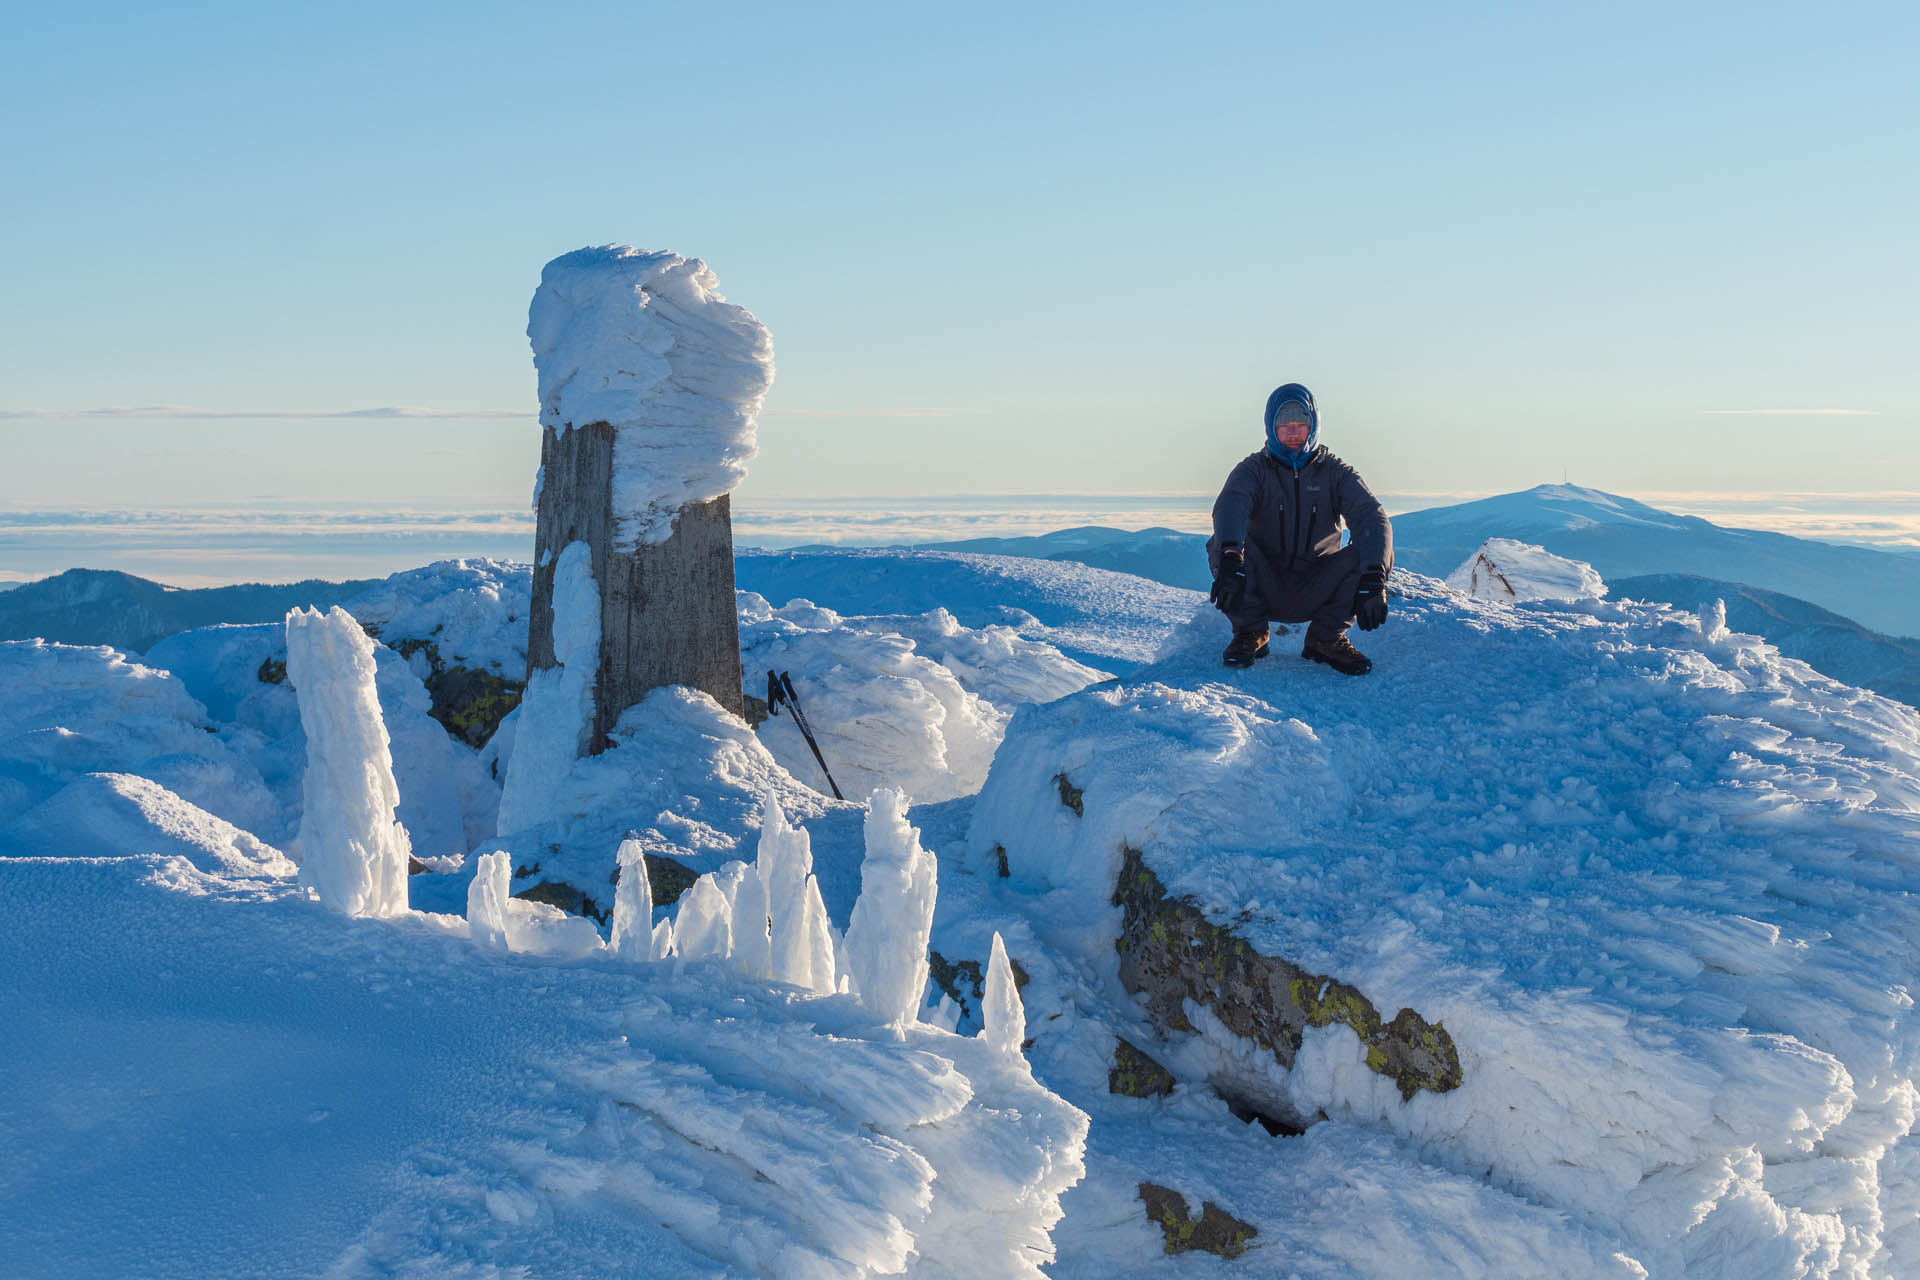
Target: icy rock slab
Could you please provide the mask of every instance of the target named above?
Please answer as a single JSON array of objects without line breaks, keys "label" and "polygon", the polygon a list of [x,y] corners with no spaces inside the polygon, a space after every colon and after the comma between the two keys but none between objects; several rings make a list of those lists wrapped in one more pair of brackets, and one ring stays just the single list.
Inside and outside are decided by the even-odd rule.
[{"label": "icy rock slab", "polygon": [[[1474,1172],[1624,1240],[1648,1272],[1720,1278],[1902,1274],[1920,1269],[1900,1216],[1916,1197],[1910,1134],[1920,1093],[1920,1023],[1901,980],[1920,941],[1920,713],[1828,680],[1753,638],[1704,630],[1693,613],[1587,599],[1550,610],[1492,610],[1407,574],[1392,625],[1369,638],[1375,674],[1357,683],[1280,661],[1222,680],[1216,634],[1197,624],[1129,684],[1088,690],[1017,716],[973,811],[968,856],[984,877],[1006,869],[1046,943],[1097,966],[1123,1001],[1121,877],[1130,848],[1173,900],[1233,944],[1317,978],[1285,993],[1309,1014],[1288,1062],[1194,999],[1163,1027],[1183,1076],[1213,1078],[1292,1109],[1396,1133],[1448,1168]],[[1462,1079],[1452,1089],[1403,1088],[1373,1031],[1411,1010],[1455,1045]]]},{"label": "icy rock slab", "polygon": [[410,846],[407,833],[394,816],[400,797],[392,768],[390,745],[378,700],[373,643],[346,611],[336,606],[326,613],[296,609],[287,615],[288,677],[295,687],[307,743],[303,815],[299,840],[301,886],[312,889],[326,907],[347,915],[394,916],[408,911],[407,875]]},{"label": "icy rock slab", "polygon": [[1449,586],[1473,598],[1504,603],[1544,600],[1598,599],[1608,594],[1604,581],[1589,564],[1556,556],[1539,546],[1503,538],[1491,538],[1445,580]]},{"label": "icy rock slab", "polygon": [[723,299],[713,272],[700,259],[609,245],[578,250],[548,262],[531,304],[527,331],[536,364],[542,425],[555,433],[603,422],[616,428],[612,486],[616,551],[668,539],[680,509],[715,499],[737,488],[756,452],[755,420],[774,373],[771,336],[750,312]]},{"label": "icy rock slab", "polygon": [[25,852],[43,856],[74,857],[121,857],[146,854],[181,856],[203,871],[233,875],[289,877],[298,869],[278,850],[144,777],[117,773],[84,774],[8,826],[0,827],[0,844],[13,843]]}]

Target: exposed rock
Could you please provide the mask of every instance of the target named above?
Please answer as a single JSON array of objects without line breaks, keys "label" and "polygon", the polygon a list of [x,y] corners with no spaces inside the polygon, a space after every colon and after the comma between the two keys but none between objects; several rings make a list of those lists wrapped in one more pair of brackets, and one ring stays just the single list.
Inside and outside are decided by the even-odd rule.
[{"label": "exposed rock", "polygon": [[[954,1001],[964,1016],[977,1020],[984,989],[984,967],[980,961],[970,959],[950,960],[937,951],[930,949],[928,955],[929,974],[938,989]],[[1010,956],[1009,960],[1017,991],[1023,994],[1031,975],[1020,962]]]},{"label": "exposed rock", "polygon": [[[675,903],[698,878],[698,873],[673,857],[647,852],[644,856],[653,903],[657,908]],[[610,881],[617,885],[620,872],[616,865]]]},{"label": "exposed rock", "polygon": [[1442,1024],[1429,1023],[1412,1009],[1401,1009],[1391,1021],[1383,1021],[1369,999],[1355,988],[1256,951],[1228,927],[1212,924],[1190,899],[1172,899],[1136,848],[1124,849],[1124,861],[1112,901],[1124,911],[1119,941],[1121,981],[1129,992],[1146,995],[1149,1012],[1167,1029],[1192,1031],[1184,1010],[1187,999],[1210,1009],[1229,1030],[1270,1050],[1282,1067],[1291,1068],[1306,1029],[1340,1023],[1351,1027],[1365,1046],[1367,1066],[1397,1083],[1403,1100],[1421,1089],[1446,1093],[1462,1084],[1462,1072],[1456,1048]]},{"label": "exposed rock", "polygon": [[1184,1196],[1171,1188],[1144,1181],[1138,1184],[1138,1192],[1149,1218],[1160,1226],[1165,1237],[1164,1252],[1169,1255],[1203,1250],[1228,1259],[1238,1258],[1246,1250],[1248,1241],[1259,1234],[1257,1228],[1227,1212],[1211,1201],[1203,1201],[1201,1216],[1195,1220]]},{"label": "exposed rock", "polygon": [[257,679],[262,683],[278,685],[286,680],[286,663],[282,660],[269,656],[264,658],[257,672]]},{"label": "exposed rock", "polygon": [[1110,1093],[1133,1097],[1142,1098],[1170,1095],[1177,1081],[1168,1069],[1125,1038],[1115,1037],[1114,1063],[1109,1072]]},{"label": "exposed rock", "polygon": [[1079,816],[1084,816],[1083,789],[1073,785],[1065,773],[1056,774],[1054,780],[1058,786],[1061,803]]},{"label": "exposed rock", "polygon": [[604,907],[591,897],[573,886],[559,881],[546,880],[512,894],[514,898],[553,906],[569,914],[589,917],[603,924],[609,923],[610,905]]},{"label": "exposed rock", "polygon": [[[457,740],[477,749],[485,745],[506,715],[518,706],[525,685],[483,669],[445,663],[434,640],[417,637],[396,638],[391,647],[403,657],[411,659],[416,653],[423,655],[430,669],[423,683],[431,700],[430,715]],[[369,627],[369,634],[378,636],[377,630]]]}]

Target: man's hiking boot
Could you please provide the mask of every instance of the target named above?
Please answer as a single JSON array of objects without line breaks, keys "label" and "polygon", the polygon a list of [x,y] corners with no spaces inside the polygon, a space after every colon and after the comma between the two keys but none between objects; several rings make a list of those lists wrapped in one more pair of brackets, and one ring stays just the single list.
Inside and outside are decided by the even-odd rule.
[{"label": "man's hiking boot", "polygon": [[1309,630],[1304,643],[1301,657],[1325,664],[1344,674],[1352,676],[1364,675],[1371,670],[1372,662],[1355,648],[1343,633],[1329,641],[1318,638]]},{"label": "man's hiking boot", "polygon": [[1229,667],[1250,667],[1254,661],[1268,656],[1268,627],[1263,625],[1236,630],[1231,641],[1223,652],[1223,663]]}]

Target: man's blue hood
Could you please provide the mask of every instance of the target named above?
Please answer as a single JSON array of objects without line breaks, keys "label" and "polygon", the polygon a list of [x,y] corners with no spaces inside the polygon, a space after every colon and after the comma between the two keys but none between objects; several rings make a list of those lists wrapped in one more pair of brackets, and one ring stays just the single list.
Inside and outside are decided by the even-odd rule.
[{"label": "man's blue hood", "polygon": [[[1311,392],[1301,384],[1289,383],[1279,387],[1271,393],[1267,402],[1264,415],[1267,452],[1297,472],[1310,460],[1317,447],[1318,418],[1317,412]],[[1308,411],[1309,432],[1302,449],[1296,452],[1278,443],[1274,435],[1275,416],[1281,405],[1293,400],[1304,405]]]}]

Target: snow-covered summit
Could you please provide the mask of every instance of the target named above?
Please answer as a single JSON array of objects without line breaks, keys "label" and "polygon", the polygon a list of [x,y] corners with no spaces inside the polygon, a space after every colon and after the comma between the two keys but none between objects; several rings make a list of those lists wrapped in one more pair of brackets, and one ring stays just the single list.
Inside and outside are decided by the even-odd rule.
[{"label": "snow-covered summit", "polygon": [[527,330],[538,374],[542,425],[556,433],[601,422],[615,427],[613,493],[617,545],[664,541],[672,533],[674,513],[686,506],[715,499],[737,487],[756,452],[755,419],[773,376],[772,344],[766,328],[746,309],[726,302],[710,269],[699,259],[610,245],[576,250],[548,262],[531,303]]},{"label": "snow-covered summit", "polygon": [[[1910,1274],[1920,1263],[1920,1153],[1908,1137],[1920,1098],[1920,1024],[1908,992],[1920,950],[1920,714],[1835,683],[1712,620],[1662,607],[1594,601],[1499,606],[1464,599],[1414,575],[1395,575],[1400,594],[1390,626],[1363,639],[1375,673],[1356,682],[1286,656],[1225,676],[1218,663],[1227,628],[1209,611],[1132,677],[1017,714],[973,812],[969,854],[985,876],[1003,866],[1038,936],[1100,970],[1120,1007],[1136,989],[1172,1012],[1159,1025],[1166,1057],[1277,1114],[1394,1132],[1442,1167],[1475,1172],[1608,1235],[1652,1275],[1755,1277]],[[1120,956],[1143,883],[1197,909],[1189,927],[1221,944],[1206,961],[1231,967],[1253,953],[1285,962],[1306,1024],[1265,1049],[1219,969],[1186,993],[1156,990],[1149,960]],[[1444,1058],[1441,1028],[1457,1057],[1427,1073],[1400,1069],[1407,1055]]]}]

